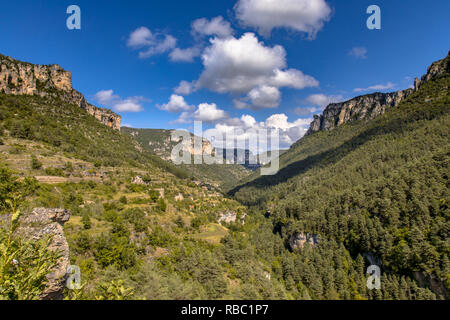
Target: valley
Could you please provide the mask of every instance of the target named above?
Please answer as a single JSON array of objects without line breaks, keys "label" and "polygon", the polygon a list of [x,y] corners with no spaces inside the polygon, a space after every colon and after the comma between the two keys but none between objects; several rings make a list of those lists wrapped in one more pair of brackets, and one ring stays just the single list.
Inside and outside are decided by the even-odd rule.
[{"label": "valley", "polygon": [[[70,219],[64,223],[64,233],[70,251],[67,259],[81,270],[82,285],[77,290],[67,290],[61,278],[60,291],[68,299],[122,300],[129,299],[446,299],[450,283],[448,184],[450,85],[449,56],[432,65],[418,86],[393,103],[386,103],[386,95],[373,102],[370,95],[340,105],[332,104],[314,121],[308,134],[281,155],[281,169],[275,176],[260,176],[260,169],[252,171],[240,165],[191,165],[175,166],[168,158],[173,142],[169,140],[170,130],[136,129],[116,126],[119,116],[84,102],[69,82],[58,80],[64,72],[60,67],[50,66],[45,85],[37,85],[43,67],[0,56],[2,75],[0,80],[0,209],[5,216],[21,211],[23,222],[37,208],[61,208],[70,211]],[[380,261],[382,272],[381,290],[370,290],[366,285],[366,270],[375,261]],[[22,291],[4,281],[0,291],[0,297],[18,299]],[[9,226],[6,222],[2,228],[2,243],[7,243]],[[20,247],[2,247],[2,254],[9,254]],[[32,298],[40,298],[40,288],[32,291]],[[211,149],[210,142],[204,141],[204,150]],[[24,262],[30,253],[20,253]],[[41,266],[51,271],[51,263]]]}]

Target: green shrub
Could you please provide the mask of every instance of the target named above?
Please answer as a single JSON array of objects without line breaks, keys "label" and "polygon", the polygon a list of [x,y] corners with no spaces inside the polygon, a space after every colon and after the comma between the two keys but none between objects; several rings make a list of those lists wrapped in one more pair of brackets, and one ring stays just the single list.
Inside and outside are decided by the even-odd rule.
[{"label": "green shrub", "polygon": [[145,212],[138,208],[133,208],[125,211],[123,215],[126,220],[127,221],[134,226],[135,231],[138,232],[145,232],[149,226],[149,222],[146,217]]},{"label": "green shrub", "polygon": [[85,213],[84,215],[83,213],[82,220],[83,228],[86,230],[91,229],[92,225],[91,220],[89,214]]},{"label": "green shrub", "polygon": [[165,213],[167,208],[167,206],[165,200],[161,198],[161,199],[158,200],[158,208],[161,212]]},{"label": "green shrub", "polygon": [[55,168],[49,167],[45,169],[45,173],[49,176],[59,176],[64,177],[65,175],[64,171],[60,168]]},{"label": "green shrub", "polygon": [[127,204],[128,200],[127,202],[127,197],[125,196],[121,196],[119,200],[119,202],[123,204]]},{"label": "green shrub", "polygon": [[37,158],[33,156],[31,160],[31,168],[34,170],[38,170],[42,168],[42,164]]}]

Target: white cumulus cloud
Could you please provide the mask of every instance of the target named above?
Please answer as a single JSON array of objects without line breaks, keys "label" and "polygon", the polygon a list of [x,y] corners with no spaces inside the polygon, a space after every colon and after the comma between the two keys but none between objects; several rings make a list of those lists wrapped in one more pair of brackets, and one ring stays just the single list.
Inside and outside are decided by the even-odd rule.
[{"label": "white cumulus cloud", "polygon": [[169,54],[171,61],[178,62],[193,62],[195,58],[199,56],[201,52],[200,48],[196,47],[192,47],[184,49],[176,48]]},{"label": "white cumulus cloud", "polygon": [[[279,148],[283,149],[288,148],[305,134],[308,129],[312,119],[298,119],[290,123],[288,117],[282,113],[269,116],[265,121],[257,122],[253,116],[249,115],[243,115],[239,118],[226,119],[217,123],[214,127],[205,131],[204,136],[211,141],[213,141],[213,145],[220,148],[224,147],[233,148],[236,146],[243,146],[251,140],[255,141],[255,137],[261,139],[261,135],[264,131],[270,136],[279,136]],[[265,151],[255,145],[246,145],[254,154]]]},{"label": "white cumulus cloud", "polygon": [[258,87],[251,90],[248,95],[251,101],[254,108],[277,108],[280,103],[281,98],[281,94],[278,88],[264,85]]},{"label": "white cumulus cloud", "polygon": [[210,123],[219,121],[220,120],[225,120],[229,118],[228,114],[223,110],[218,108],[215,103],[208,104],[210,103],[200,103],[194,112],[190,111],[182,112],[178,119],[173,122],[178,123],[189,123],[194,121],[201,121]]},{"label": "white cumulus cloud", "polygon": [[307,33],[310,39],[314,39],[318,31],[322,29],[324,25],[330,18],[332,11],[325,0],[239,0],[234,8],[237,17],[242,25],[256,28],[261,35],[269,35],[274,28],[286,28]]},{"label": "white cumulus cloud", "polygon": [[202,35],[209,36],[226,37],[231,36],[234,32],[230,25],[228,21],[224,20],[222,16],[218,16],[209,20],[205,18],[198,19],[192,22],[191,26],[193,35]]},{"label": "white cumulus cloud", "polygon": [[198,106],[198,108],[194,113],[194,119],[199,121],[212,122],[227,118],[227,116],[226,112],[220,109],[218,109],[216,104],[214,103],[210,104],[206,103],[203,103]]},{"label": "white cumulus cloud", "polygon": [[174,113],[191,110],[195,107],[192,106],[187,104],[183,96],[172,94],[170,98],[170,101],[166,104],[156,106],[161,110],[162,110]]},{"label": "white cumulus cloud", "polygon": [[113,90],[101,90],[94,95],[94,100],[100,104],[104,106],[112,109],[118,112],[139,112],[144,110],[144,109],[141,103],[143,101],[147,101],[147,99],[140,97],[129,97],[122,99],[119,95],[115,94]]},{"label": "white cumulus cloud", "polygon": [[327,106],[332,103],[335,103],[340,102],[344,99],[342,95],[332,95],[318,94],[309,95],[306,99],[307,102],[320,107],[322,108]]},{"label": "white cumulus cloud", "polygon": [[286,62],[285,58],[286,54],[284,48],[278,45],[273,47],[266,47],[263,43],[258,41],[257,37],[252,33],[246,33],[241,38],[237,39],[233,37],[225,39],[211,38],[211,46],[206,48],[202,56],[204,68],[199,80],[198,85],[219,93],[236,92],[247,92],[259,85],[266,83],[270,77],[274,76],[274,70],[286,67]]},{"label": "white cumulus cloud", "polygon": [[194,86],[195,86],[193,82],[189,82],[184,80],[180,82],[180,84],[174,90],[175,93],[181,95],[188,95],[193,92]]},{"label": "white cumulus cloud", "polygon": [[298,107],[293,110],[293,111],[296,115],[301,116],[307,116],[317,112],[321,110],[320,109],[316,107]]},{"label": "white cumulus cloud", "polygon": [[[246,33],[240,38],[229,37],[224,39],[214,38],[210,40],[211,45],[205,49],[202,58],[204,69],[196,84],[196,88],[206,88],[215,92],[249,95],[245,97],[259,104],[254,108],[269,107],[277,107],[281,97],[278,88],[289,87],[300,89],[307,87],[315,87],[319,85],[318,81],[312,77],[304,74],[300,70],[292,69],[286,69],[286,53],[283,47],[278,45],[270,47],[259,41],[254,33]],[[267,102],[261,101],[264,96]]]},{"label": "white cumulus cloud", "polygon": [[168,34],[157,33],[153,33],[146,27],[142,26],[131,32],[128,38],[127,42],[127,46],[137,50],[140,50],[139,55],[140,58],[147,58],[156,55],[164,53],[171,50],[176,47],[177,39],[172,36]]},{"label": "white cumulus cloud", "polygon": [[397,85],[391,82],[389,82],[385,84],[379,84],[367,87],[368,88],[356,88],[355,87],[354,92],[358,92],[377,91],[382,91],[394,89],[396,86]]}]

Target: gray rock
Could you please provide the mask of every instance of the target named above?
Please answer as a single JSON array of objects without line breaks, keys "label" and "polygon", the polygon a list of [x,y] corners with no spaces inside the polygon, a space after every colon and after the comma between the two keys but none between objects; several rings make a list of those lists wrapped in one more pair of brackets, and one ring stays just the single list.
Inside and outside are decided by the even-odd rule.
[{"label": "gray rock", "polygon": [[289,243],[292,250],[294,250],[303,249],[306,243],[309,243],[313,248],[316,247],[319,242],[318,235],[314,234],[299,232],[301,233],[296,233],[291,236],[289,240]]},{"label": "gray rock", "polygon": [[20,219],[20,223],[19,227],[16,231],[17,235],[27,239],[38,241],[48,235],[52,237],[49,249],[55,252],[58,252],[60,256],[53,272],[47,275],[48,283],[42,294],[41,299],[46,300],[59,300],[63,298],[63,290],[68,276],[67,271],[70,265],[69,254],[69,247],[63,231],[63,224],[68,221],[70,217],[70,211],[63,209],[57,209],[35,208],[31,213],[23,215]]},{"label": "gray rock", "polygon": [[445,286],[444,281],[443,279],[440,279],[434,276],[424,272],[419,272],[417,271],[412,273],[414,277],[421,287],[426,287],[431,289],[434,293],[443,297],[445,298],[443,299],[448,299],[448,293]]}]

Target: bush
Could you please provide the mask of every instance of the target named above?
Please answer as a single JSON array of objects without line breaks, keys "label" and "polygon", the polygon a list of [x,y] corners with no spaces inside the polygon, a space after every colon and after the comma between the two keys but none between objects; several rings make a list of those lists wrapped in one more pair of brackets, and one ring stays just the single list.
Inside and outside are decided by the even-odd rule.
[{"label": "bush", "polygon": [[67,162],[65,165],[65,170],[69,172],[73,172],[73,164],[71,162]]},{"label": "bush", "polygon": [[127,197],[125,196],[121,196],[119,200],[119,202],[123,204],[127,204],[128,200],[127,202]]},{"label": "bush", "polygon": [[162,198],[158,200],[158,208],[160,211],[164,213],[165,211],[166,213],[167,206],[165,200],[164,202],[164,198],[163,200]]},{"label": "bush", "polygon": [[91,229],[92,225],[89,215],[90,214],[84,213],[86,214],[83,214],[82,218],[83,228],[86,230]]},{"label": "bush", "polygon": [[50,167],[45,169],[45,173],[49,176],[59,176],[64,177],[65,175],[64,171],[60,168],[54,168]]},{"label": "bush", "polygon": [[29,124],[21,122],[14,122],[12,125],[11,130],[10,132],[11,136],[21,139],[25,139],[30,140],[34,139],[35,136]]},{"label": "bush", "polygon": [[150,199],[151,197],[152,202],[156,202],[159,198],[160,197],[160,193],[156,190],[153,189],[149,191]]},{"label": "bush", "polygon": [[37,158],[33,156],[31,160],[31,168],[34,170],[38,170],[42,168],[42,164]]},{"label": "bush", "polygon": [[129,223],[133,225],[136,232],[144,232],[148,229],[149,223],[146,217],[145,212],[138,208],[132,208],[134,209],[129,209],[124,212],[124,217]]}]

